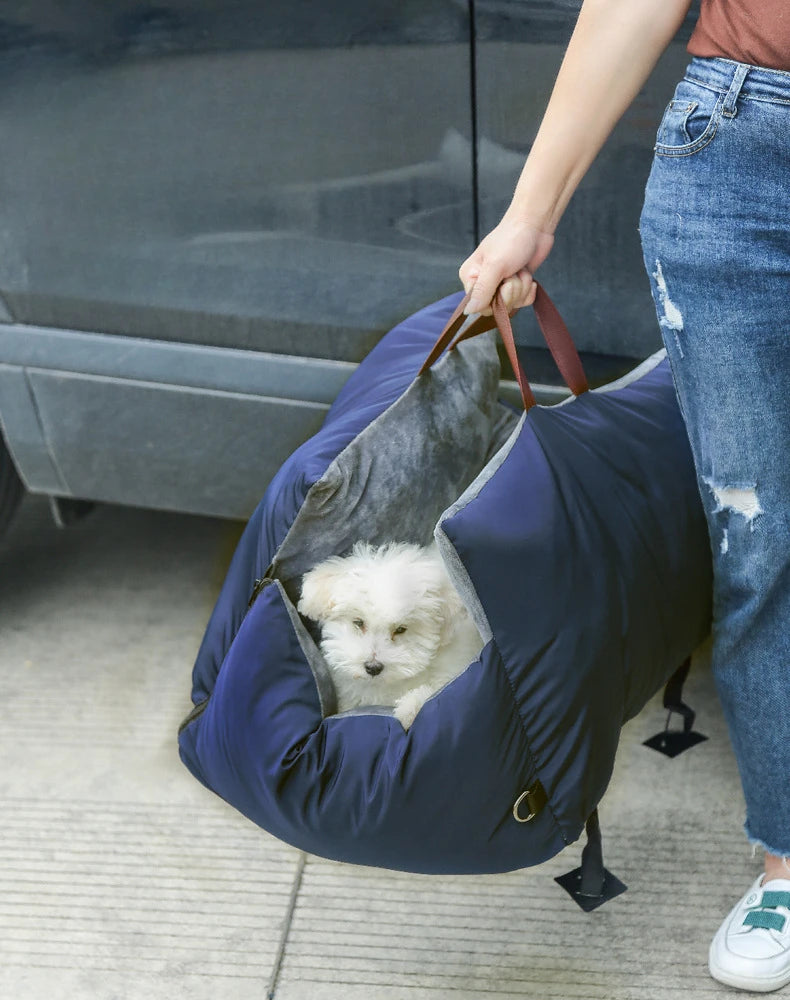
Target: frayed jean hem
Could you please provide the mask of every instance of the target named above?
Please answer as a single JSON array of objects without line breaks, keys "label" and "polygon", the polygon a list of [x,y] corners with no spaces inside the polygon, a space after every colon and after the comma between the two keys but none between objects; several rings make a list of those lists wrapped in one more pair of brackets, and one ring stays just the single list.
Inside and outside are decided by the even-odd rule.
[{"label": "frayed jean hem", "polygon": [[[770,845],[761,839],[752,835],[747,822],[744,825],[744,831],[748,841],[752,846],[761,848],[766,853],[782,858],[788,859],[788,864],[790,864],[790,846],[783,849]],[[790,870],[787,875],[790,879]]]}]

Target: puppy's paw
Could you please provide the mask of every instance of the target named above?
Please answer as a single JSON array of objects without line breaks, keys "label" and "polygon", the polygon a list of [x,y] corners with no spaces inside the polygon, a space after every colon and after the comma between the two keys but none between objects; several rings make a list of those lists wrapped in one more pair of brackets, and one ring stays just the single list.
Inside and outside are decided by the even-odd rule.
[{"label": "puppy's paw", "polygon": [[396,701],[394,708],[394,715],[401,723],[406,731],[410,728],[420,709],[434,691],[429,685],[422,685],[406,693]]}]

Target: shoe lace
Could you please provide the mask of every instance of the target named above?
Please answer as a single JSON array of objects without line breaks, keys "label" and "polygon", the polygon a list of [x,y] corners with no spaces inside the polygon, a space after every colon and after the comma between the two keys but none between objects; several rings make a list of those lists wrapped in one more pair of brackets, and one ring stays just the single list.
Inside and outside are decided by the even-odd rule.
[{"label": "shoe lace", "polygon": [[781,907],[790,913],[790,892],[784,891],[763,891],[760,902],[748,911],[742,925],[783,932],[788,917],[776,911]]}]

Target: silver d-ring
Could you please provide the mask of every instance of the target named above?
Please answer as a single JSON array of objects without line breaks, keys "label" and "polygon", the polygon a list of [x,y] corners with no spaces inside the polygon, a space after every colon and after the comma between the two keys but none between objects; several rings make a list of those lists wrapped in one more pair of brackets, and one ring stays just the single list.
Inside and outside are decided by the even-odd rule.
[{"label": "silver d-ring", "polygon": [[516,802],[513,807],[513,815],[516,821],[522,823],[528,822],[535,818],[536,813],[531,811],[526,817],[519,816],[519,807],[524,800],[528,798],[531,790],[529,789],[522,793]]}]

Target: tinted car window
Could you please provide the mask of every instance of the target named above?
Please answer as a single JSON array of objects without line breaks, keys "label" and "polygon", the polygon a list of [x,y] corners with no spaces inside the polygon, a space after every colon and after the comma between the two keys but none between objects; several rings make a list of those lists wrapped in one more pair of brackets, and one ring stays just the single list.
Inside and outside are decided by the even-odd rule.
[{"label": "tinted car window", "polygon": [[[468,5],[447,0],[356,0],[324,6],[315,3],[185,0],[156,4],[30,0],[0,24],[3,81],[0,116],[4,137],[0,288],[13,318],[27,323],[352,360],[362,357],[383,331],[420,306],[456,288],[458,262],[473,244],[471,113]],[[449,205],[453,224],[434,237],[430,219]]]}]

